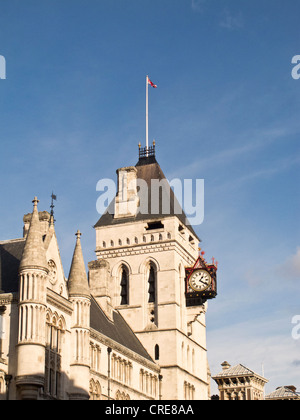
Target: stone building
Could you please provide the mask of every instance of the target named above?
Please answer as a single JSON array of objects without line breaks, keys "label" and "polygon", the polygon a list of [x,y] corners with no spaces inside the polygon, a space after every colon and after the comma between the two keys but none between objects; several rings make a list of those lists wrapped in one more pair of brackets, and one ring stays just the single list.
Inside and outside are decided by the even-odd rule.
[{"label": "stone building", "polygon": [[156,212],[140,213],[141,194],[137,187],[140,179],[150,187],[151,180],[166,181],[153,152],[140,157],[137,166],[118,169],[118,190],[116,198],[96,224],[96,260],[88,263],[88,275],[85,268],[79,231],[77,232],[74,253],[68,278],[65,277],[56,236],[53,213],[39,212],[37,197],[33,201],[33,212],[24,216],[23,238],[0,242],[0,399],[60,399],[64,400],[93,399],[154,399],[208,399],[210,377],[207,359],[205,315],[208,304],[187,307],[185,299],[185,268],[193,265],[198,256],[199,239],[178,206],[172,190],[167,182],[163,182],[163,196],[168,195],[171,206],[168,214],[161,212],[161,199]]},{"label": "stone building", "polygon": [[216,381],[219,391],[219,396],[220,400],[264,400],[264,386],[269,381],[246,367],[240,364],[232,367],[229,363],[225,361],[221,365],[224,370],[212,378]]},{"label": "stone building", "polygon": [[266,395],[265,399],[268,400],[300,400],[300,394],[296,392],[296,387],[292,386],[284,386],[276,388],[276,390],[267,395]]}]

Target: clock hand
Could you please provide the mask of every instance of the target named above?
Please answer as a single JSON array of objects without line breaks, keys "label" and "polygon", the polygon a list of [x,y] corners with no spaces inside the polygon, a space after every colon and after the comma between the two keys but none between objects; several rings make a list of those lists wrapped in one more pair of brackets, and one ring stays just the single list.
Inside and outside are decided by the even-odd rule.
[{"label": "clock hand", "polygon": [[200,282],[206,285],[207,283],[203,281],[200,279]]}]

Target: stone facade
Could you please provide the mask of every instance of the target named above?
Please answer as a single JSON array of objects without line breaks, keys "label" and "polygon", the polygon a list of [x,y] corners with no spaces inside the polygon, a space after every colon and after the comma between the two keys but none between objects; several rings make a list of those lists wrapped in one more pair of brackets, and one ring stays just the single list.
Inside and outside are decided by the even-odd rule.
[{"label": "stone facade", "polygon": [[300,400],[300,394],[296,392],[296,387],[292,386],[281,386],[283,387],[279,387],[274,391],[267,395],[266,395],[265,399],[270,401],[281,400]]},{"label": "stone facade", "polygon": [[60,399],[64,400],[113,399],[158,400],[209,399],[209,387],[210,377],[207,359],[205,314],[208,305],[186,308],[184,287],[185,267],[192,266],[198,255],[198,239],[192,228],[185,221],[184,216],[173,213],[139,216],[137,212],[139,200],[134,182],[141,173],[146,178],[161,171],[156,161],[152,159],[140,166],[118,170],[118,176],[125,171],[130,179],[130,188],[124,195],[125,184],[119,179],[119,190],[114,204],[115,210],[112,215],[105,214],[96,225],[96,259],[88,264],[89,274],[85,272],[79,232],[78,231],[69,277],[65,277],[56,236],[53,215],[46,212],[38,212],[38,199],[34,199],[33,212],[24,216],[24,238],[0,242],[0,399]]}]

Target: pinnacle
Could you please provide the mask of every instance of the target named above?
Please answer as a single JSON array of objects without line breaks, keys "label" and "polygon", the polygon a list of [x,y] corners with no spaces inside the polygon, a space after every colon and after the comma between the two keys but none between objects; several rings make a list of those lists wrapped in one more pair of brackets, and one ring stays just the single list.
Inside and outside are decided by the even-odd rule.
[{"label": "pinnacle", "polygon": [[85,267],[82,250],[80,237],[81,235],[79,229],[76,234],[77,238],[69,275],[68,283],[69,295],[72,296],[90,296],[90,292]]},{"label": "pinnacle", "polygon": [[34,197],[33,204],[34,204],[32,216],[28,233],[19,270],[26,268],[38,268],[47,269],[47,265],[46,254],[44,247],[40,225],[39,216],[37,206],[38,201],[37,197]]}]

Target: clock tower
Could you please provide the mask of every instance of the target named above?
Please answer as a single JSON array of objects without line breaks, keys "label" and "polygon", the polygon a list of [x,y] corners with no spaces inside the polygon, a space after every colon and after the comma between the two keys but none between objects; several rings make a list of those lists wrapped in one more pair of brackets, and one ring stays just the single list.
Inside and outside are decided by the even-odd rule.
[{"label": "clock tower", "polygon": [[[152,148],[139,148],[139,160],[136,166],[117,169],[118,185],[116,197],[96,224],[96,260],[89,263],[89,280],[91,292],[104,309],[109,318],[116,309],[121,313],[153,359],[160,366],[163,379],[161,389],[161,398],[165,400],[178,400],[191,399],[204,400],[209,398],[209,385],[210,379],[207,359],[205,314],[207,307],[205,293],[214,293],[215,270],[205,264],[204,260],[199,261],[199,239],[187,219],[178,202],[155,157],[155,143]],[[142,373],[140,379],[141,389],[146,384]]]}]

